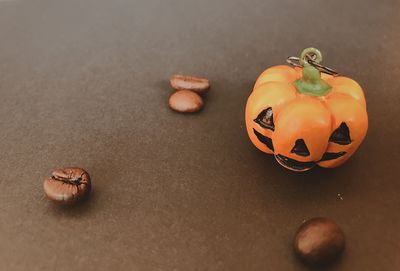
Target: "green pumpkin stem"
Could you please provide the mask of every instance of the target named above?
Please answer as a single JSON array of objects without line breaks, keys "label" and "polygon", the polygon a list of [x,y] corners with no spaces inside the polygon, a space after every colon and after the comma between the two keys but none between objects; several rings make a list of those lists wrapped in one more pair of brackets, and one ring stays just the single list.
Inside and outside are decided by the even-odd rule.
[{"label": "green pumpkin stem", "polygon": [[321,79],[321,75],[320,71],[306,60],[306,55],[311,54],[315,56],[315,59],[313,59],[316,63],[320,63],[322,60],[322,56],[321,52],[317,49],[313,48],[307,48],[302,51],[300,58],[300,63],[303,67],[302,73],[303,77],[295,81],[294,84],[298,91],[303,94],[313,96],[324,96],[330,91],[332,87],[327,83]]}]

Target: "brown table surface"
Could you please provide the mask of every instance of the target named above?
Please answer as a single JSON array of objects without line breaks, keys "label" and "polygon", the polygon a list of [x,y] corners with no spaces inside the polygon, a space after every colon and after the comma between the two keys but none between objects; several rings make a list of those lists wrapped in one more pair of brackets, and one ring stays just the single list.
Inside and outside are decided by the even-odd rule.
[{"label": "brown table surface", "polygon": [[[306,219],[317,216],[331,217],[341,225],[347,236],[347,248],[341,260],[328,270],[400,270],[400,190],[399,169],[400,62],[399,0],[314,1],[310,0],[220,0],[156,0],[130,1],[126,0],[10,1],[0,0],[0,270],[11,270],[310,270],[293,255],[291,243],[296,228]],[[320,47],[325,57],[325,64],[358,81],[364,88],[367,99],[370,127],[366,140],[348,163],[334,170],[315,169],[303,174],[293,173],[279,166],[273,158],[256,150],[246,136],[244,121],[244,105],[256,78],[267,67],[283,63],[288,55],[297,55],[307,46]],[[51,203],[43,195],[42,183],[53,168],[72,165],[85,167],[92,176],[94,187],[90,200],[76,207],[62,208]],[[209,77],[213,88],[207,97],[205,109],[199,114],[183,116],[168,109],[167,101],[171,91],[167,80],[172,73],[186,73]]]}]

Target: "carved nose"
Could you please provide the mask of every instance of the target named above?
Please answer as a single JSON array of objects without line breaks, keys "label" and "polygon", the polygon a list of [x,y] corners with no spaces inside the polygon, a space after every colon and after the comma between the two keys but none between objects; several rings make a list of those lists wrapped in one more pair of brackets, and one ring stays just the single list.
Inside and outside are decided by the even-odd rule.
[{"label": "carved nose", "polygon": [[304,156],[305,157],[310,155],[310,153],[303,139],[297,139],[293,148],[292,147],[291,153],[294,153],[300,156]]}]

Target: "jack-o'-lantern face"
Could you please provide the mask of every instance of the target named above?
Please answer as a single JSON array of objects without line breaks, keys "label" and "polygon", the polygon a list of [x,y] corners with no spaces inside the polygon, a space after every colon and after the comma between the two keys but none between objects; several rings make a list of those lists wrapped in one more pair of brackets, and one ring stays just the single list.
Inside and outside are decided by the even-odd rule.
[{"label": "jack-o'-lantern face", "polygon": [[285,66],[275,66],[265,71],[258,79],[246,105],[246,123],[248,135],[255,146],[265,153],[273,154],[278,162],[283,166],[295,171],[305,171],[316,165],[329,168],[338,166],[347,160],[357,149],[366,135],[368,123],[364,94],[361,88],[354,80],[344,77],[335,77],[323,74],[322,78],[330,87],[328,92],[323,95],[315,95],[300,92],[295,82],[302,78],[302,69]]}]

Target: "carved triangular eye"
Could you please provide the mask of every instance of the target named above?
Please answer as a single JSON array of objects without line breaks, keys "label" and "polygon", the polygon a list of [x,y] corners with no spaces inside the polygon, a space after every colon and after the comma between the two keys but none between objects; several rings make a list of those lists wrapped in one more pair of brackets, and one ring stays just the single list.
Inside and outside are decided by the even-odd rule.
[{"label": "carved triangular eye", "polygon": [[257,117],[257,118],[253,120],[261,126],[261,127],[269,129],[273,131],[274,131],[275,128],[273,118],[273,112],[271,107],[269,107],[261,112]]},{"label": "carved triangular eye", "polygon": [[340,145],[347,145],[351,143],[350,132],[348,127],[345,122],[342,122],[338,128],[334,131],[330,137],[329,141],[336,143]]},{"label": "carved triangular eye", "polygon": [[309,156],[310,154],[310,153],[303,139],[298,139],[297,141],[296,139],[295,145],[291,151],[291,152],[296,154],[300,156]]}]

